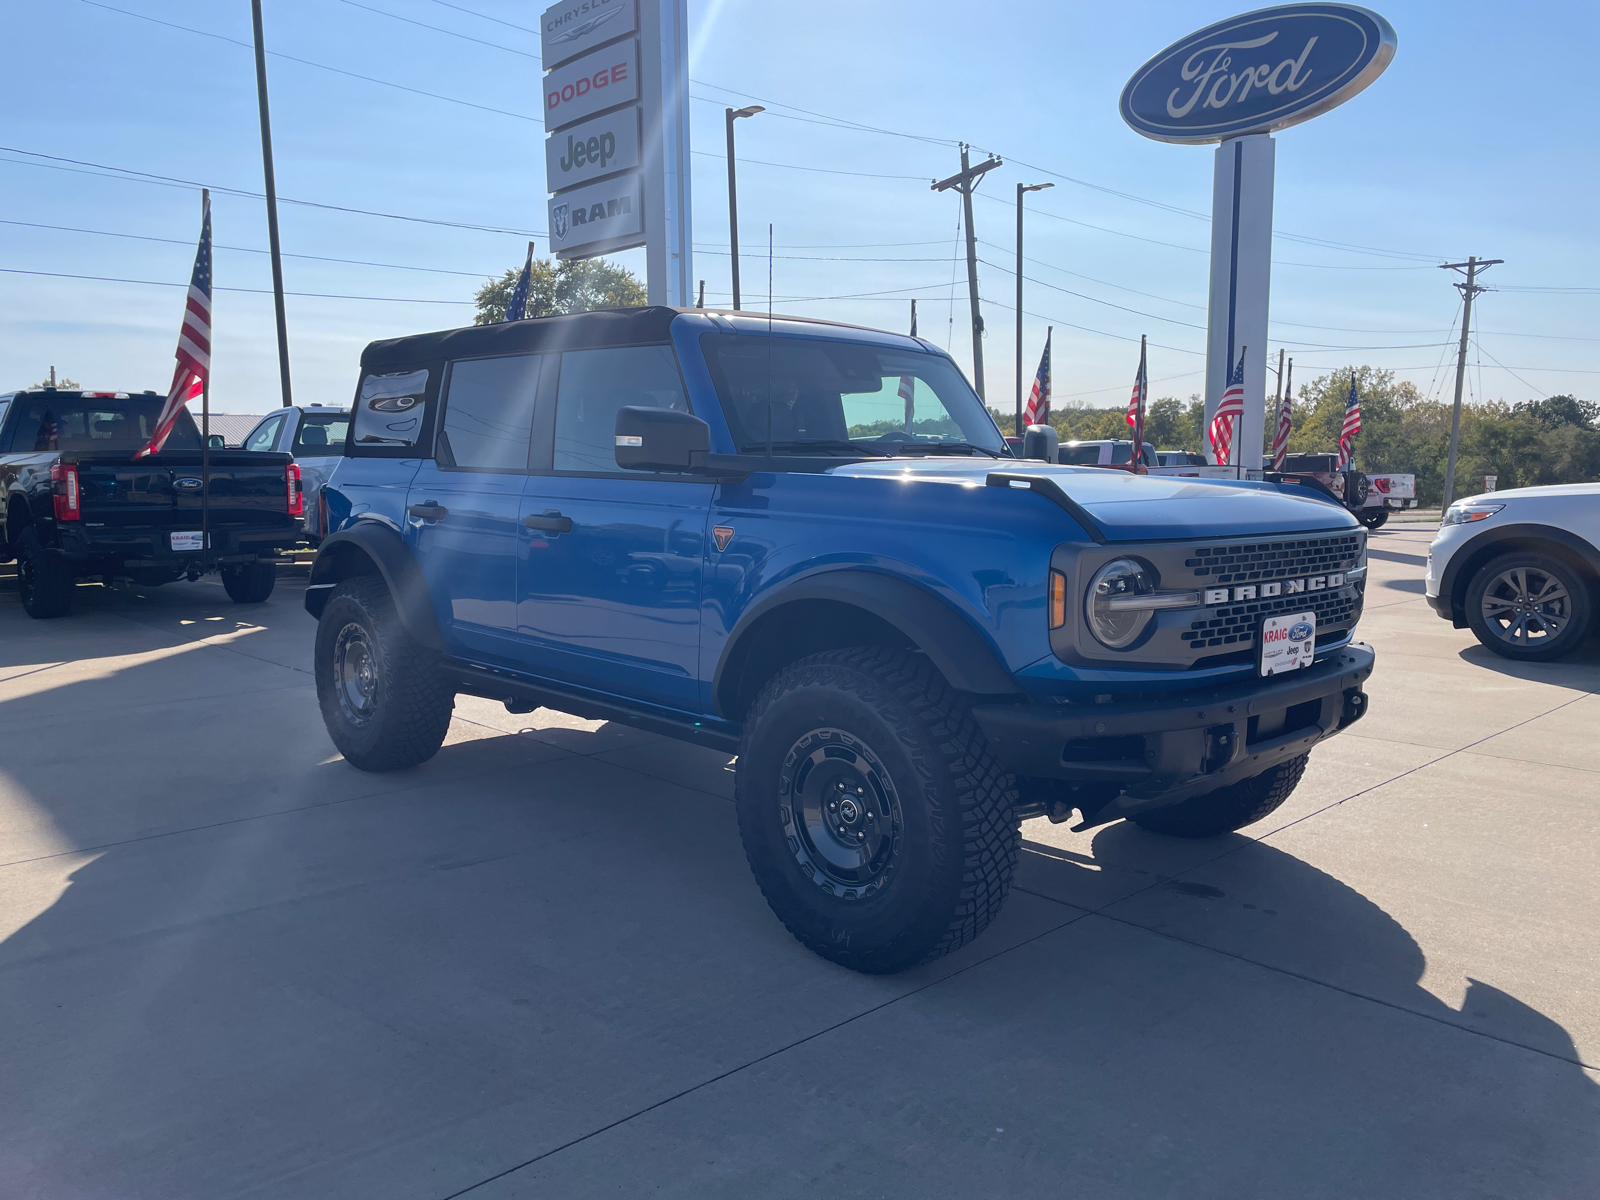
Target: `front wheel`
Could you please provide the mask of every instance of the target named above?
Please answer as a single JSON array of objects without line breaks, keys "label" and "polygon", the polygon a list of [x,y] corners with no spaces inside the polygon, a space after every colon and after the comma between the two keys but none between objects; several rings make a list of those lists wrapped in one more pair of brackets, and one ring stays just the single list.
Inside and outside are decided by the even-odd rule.
[{"label": "front wheel", "polygon": [[275,563],[267,562],[248,563],[222,566],[219,571],[222,583],[229,597],[238,604],[265,602],[274,590],[277,575]]},{"label": "front wheel", "polygon": [[1147,831],[1184,838],[1208,838],[1232,832],[1265,818],[1284,803],[1297,785],[1307,765],[1308,755],[1301,755],[1255,776],[1226,787],[1194,797],[1172,806],[1133,816],[1134,823]]},{"label": "front wheel", "polygon": [[1389,512],[1385,509],[1379,509],[1372,512],[1363,512],[1359,518],[1368,530],[1375,531],[1383,526],[1389,518]]},{"label": "front wheel", "polygon": [[424,647],[403,627],[384,582],[375,576],[360,576],[338,584],[319,619],[314,652],[314,672],[319,704],[329,736],[345,759],[361,770],[378,772],[410,768],[430,759],[442,745],[450,723],[454,694],[442,680],[438,655]]},{"label": "front wheel", "polygon": [[925,658],[911,651],[863,647],[821,653],[788,665],[762,689],[745,721],[736,775],[737,813],[748,861],[772,910],[796,938],[819,955],[868,974],[898,971],[941,956],[974,939],[998,912],[1008,892],[1019,850],[1011,778],[1000,769],[964,702]]},{"label": "front wheel", "polygon": [[1535,553],[1512,553],[1492,560],[1477,571],[1468,587],[1465,606],[1470,628],[1484,646],[1505,658],[1522,661],[1548,661],[1563,656],[1581,645],[1589,633],[1592,600],[1585,580],[1565,564],[1549,556]]}]

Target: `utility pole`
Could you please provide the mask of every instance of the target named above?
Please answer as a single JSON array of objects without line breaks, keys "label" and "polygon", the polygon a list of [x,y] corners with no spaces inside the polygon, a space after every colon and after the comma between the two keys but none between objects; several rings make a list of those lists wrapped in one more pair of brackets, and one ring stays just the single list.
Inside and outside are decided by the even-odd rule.
[{"label": "utility pole", "polygon": [[738,230],[734,123],[737,119],[750,117],[764,111],[764,106],[755,105],[739,109],[727,108],[725,112],[730,234],[732,292],[732,308],[736,311],[741,308],[740,262]]},{"label": "utility pole", "polygon": [[261,132],[271,267],[273,281],[282,406],[289,407],[292,402],[285,308],[268,98],[261,0],[252,0],[252,11],[260,128]]},{"label": "utility pole", "polygon": [[1023,438],[1023,412],[1022,408],[1023,382],[1023,229],[1024,197],[1026,193],[1052,188],[1054,183],[1027,185],[1017,183],[1016,188],[1016,274],[1015,393],[1015,437]]},{"label": "utility pole", "polygon": [[913,337],[917,337],[918,333],[917,310],[917,301],[913,298],[910,302],[911,309],[910,314],[910,325],[909,336]]},{"label": "utility pole", "polygon": [[1479,260],[1473,255],[1466,263],[1442,264],[1441,268],[1465,273],[1466,282],[1453,285],[1461,292],[1463,299],[1462,326],[1458,354],[1451,428],[1442,505],[1442,509],[1448,509],[1453,499],[1458,447],[1464,376],[1473,298],[1480,292],[1486,290],[1476,284],[1477,274],[1490,266],[1500,264],[1505,260]]},{"label": "utility pole", "polygon": [[977,269],[976,244],[972,218],[972,193],[977,183],[985,173],[1002,165],[1002,160],[992,155],[985,161],[974,167],[969,164],[969,146],[963,142],[960,147],[962,169],[959,173],[944,180],[932,182],[931,190],[942,191],[954,188],[962,194],[968,265],[969,301],[972,322],[974,385],[980,400],[985,399],[984,371],[982,352],[983,323],[980,310]]},{"label": "utility pole", "polygon": [[698,299],[695,307],[703,309],[705,306],[705,280],[701,279],[699,282]]}]

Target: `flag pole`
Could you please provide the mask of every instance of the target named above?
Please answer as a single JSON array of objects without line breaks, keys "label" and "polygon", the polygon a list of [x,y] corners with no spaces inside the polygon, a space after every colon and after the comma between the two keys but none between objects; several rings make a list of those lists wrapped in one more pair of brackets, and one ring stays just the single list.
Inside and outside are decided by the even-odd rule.
[{"label": "flag pole", "polygon": [[[209,358],[208,366],[202,378],[202,445],[201,450],[202,466],[202,569],[209,570],[211,561],[209,531],[209,500],[210,478],[209,435]],[[209,213],[209,189],[202,188],[202,231]]]}]

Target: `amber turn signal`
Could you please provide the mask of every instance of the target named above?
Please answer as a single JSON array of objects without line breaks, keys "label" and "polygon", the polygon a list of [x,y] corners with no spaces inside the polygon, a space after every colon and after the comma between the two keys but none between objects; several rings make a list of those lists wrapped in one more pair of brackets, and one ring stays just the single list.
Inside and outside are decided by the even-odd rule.
[{"label": "amber turn signal", "polygon": [[1049,628],[1053,630],[1064,626],[1066,619],[1066,579],[1063,573],[1052,570],[1049,574]]}]

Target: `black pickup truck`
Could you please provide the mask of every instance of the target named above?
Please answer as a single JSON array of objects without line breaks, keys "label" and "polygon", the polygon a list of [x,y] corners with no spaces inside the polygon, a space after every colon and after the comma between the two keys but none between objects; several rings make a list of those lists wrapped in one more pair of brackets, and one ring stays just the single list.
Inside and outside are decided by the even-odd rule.
[{"label": "black pickup truck", "polygon": [[[230,597],[241,604],[264,601],[273,589],[279,552],[304,543],[303,499],[297,467],[289,454],[217,449],[209,451],[210,496],[203,495],[201,434],[187,410],[179,418],[159,456],[134,457],[149,441],[164,402],[161,394],[40,389],[0,394],[0,561],[18,560],[19,593],[25,611],[35,618],[58,617],[69,612],[78,580],[126,580],[150,587],[217,570]],[[208,498],[211,553],[202,550],[202,507]]]}]

